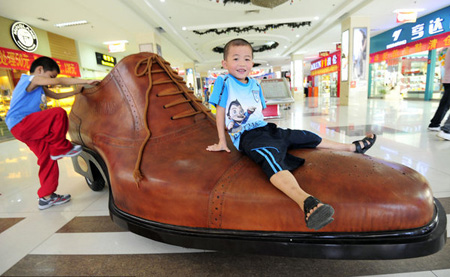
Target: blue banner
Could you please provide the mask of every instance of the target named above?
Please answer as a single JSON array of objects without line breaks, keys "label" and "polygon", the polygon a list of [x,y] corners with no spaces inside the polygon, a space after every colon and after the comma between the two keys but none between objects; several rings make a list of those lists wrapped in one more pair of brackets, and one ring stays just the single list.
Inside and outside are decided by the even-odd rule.
[{"label": "blue banner", "polygon": [[450,6],[427,15],[418,18],[416,22],[403,24],[396,28],[390,29],[390,30],[370,38],[370,54],[403,45],[423,39],[448,32],[450,32]]}]

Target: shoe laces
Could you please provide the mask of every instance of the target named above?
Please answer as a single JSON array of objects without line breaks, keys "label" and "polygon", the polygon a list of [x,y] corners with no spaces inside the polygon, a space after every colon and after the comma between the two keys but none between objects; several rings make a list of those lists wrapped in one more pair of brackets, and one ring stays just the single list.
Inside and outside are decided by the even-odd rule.
[{"label": "shoe laces", "polygon": [[[145,114],[144,119],[145,123],[144,125],[147,134],[142,143],[140,148],[133,173],[136,185],[139,187],[139,183],[143,178],[142,170],[140,169],[142,160],[143,152],[151,136],[151,132],[147,117],[150,95],[153,86],[161,84],[174,83],[178,89],[177,91],[160,93],[157,94],[158,97],[164,96],[183,95],[185,99],[178,100],[168,104],[164,105],[164,108],[169,108],[181,104],[190,103],[194,111],[187,111],[175,115],[170,119],[175,120],[196,115],[202,113],[203,113],[215,122],[215,117],[211,114],[210,110],[203,105],[201,100],[194,96],[194,92],[190,90],[186,87],[186,84],[170,66],[170,64],[156,54],[153,54],[148,57],[141,60],[136,64],[135,71],[135,76],[140,77],[147,75],[148,79],[148,86],[145,95]],[[166,72],[170,79],[168,80],[153,82],[152,77],[152,73]],[[152,66],[156,63],[163,69],[161,70],[152,70]]]}]

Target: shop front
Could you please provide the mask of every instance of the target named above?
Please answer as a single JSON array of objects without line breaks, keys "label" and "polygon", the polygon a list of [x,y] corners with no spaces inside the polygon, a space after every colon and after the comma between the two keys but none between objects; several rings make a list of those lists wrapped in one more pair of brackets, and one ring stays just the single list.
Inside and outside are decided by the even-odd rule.
[{"label": "shop front", "polygon": [[447,49],[450,45],[450,6],[417,19],[414,23],[407,23],[371,38],[369,80],[369,98],[396,99],[419,99],[423,100],[440,99],[443,88],[441,84],[443,62]]},{"label": "shop front", "polygon": [[311,67],[312,85],[309,89],[308,96],[317,97],[340,97],[340,87],[339,83],[340,77],[340,51],[337,51],[326,56],[312,62]]}]

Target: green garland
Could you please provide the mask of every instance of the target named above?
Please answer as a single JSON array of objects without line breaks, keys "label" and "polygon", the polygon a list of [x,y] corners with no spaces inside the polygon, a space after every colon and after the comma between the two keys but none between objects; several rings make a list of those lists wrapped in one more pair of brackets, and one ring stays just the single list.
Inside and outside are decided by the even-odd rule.
[{"label": "green garland", "polygon": [[248,4],[252,1],[250,0],[223,0],[225,6],[228,2],[231,2],[243,4]]},{"label": "green garland", "polygon": [[209,29],[205,31],[199,31],[195,30],[193,31],[195,34],[202,35],[210,33],[215,33],[218,35],[225,34],[231,32],[239,33],[244,32],[248,32],[252,30],[256,31],[257,32],[265,32],[271,29],[278,29],[278,28],[286,26],[292,28],[297,28],[305,26],[309,26],[311,25],[311,21],[303,21],[305,22],[292,23],[288,23],[270,24],[266,25],[263,27],[256,27],[252,26],[242,27],[231,27],[224,29],[218,30],[220,29]]},{"label": "green garland", "polygon": [[[259,47],[253,47],[253,52],[259,52],[268,51],[276,48],[280,45],[279,44],[278,42],[275,42],[269,46],[267,45],[263,45]],[[216,47],[211,50],[214,52],[219,53],[223,53],[224,51],[224,47]]]}]

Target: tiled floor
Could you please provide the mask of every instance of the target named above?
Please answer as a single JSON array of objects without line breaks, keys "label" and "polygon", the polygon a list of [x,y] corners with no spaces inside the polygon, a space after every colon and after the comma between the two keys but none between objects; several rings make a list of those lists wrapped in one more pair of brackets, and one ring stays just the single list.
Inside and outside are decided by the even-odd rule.
[{"label": "tiled floor", "polygon": [[[164,244],[124,231],[110,221],[107,204],[108,191],[95,192],[90,190],[82,177],[74,173],[70,159],[60,159],[60,180],[59,193],[70,193],[73,199],[69,203],[42,211],[38,211],[36,190],[38,186],[36,158],[25,145],[15,140],[0,143],[0,274],[7,276],[34,276],[38,275],[63,276],[242,276],[365,276],[373,275],[384,276],[450,276],[450,246],[446,245],[440,252],[426,257],[400,260],[364,261],[304,259],[253,255],[239,255],[182,248]],[[377,142],[367,154],[406,165],[422,173],[430,183],[434,194],[450,212],[450,171],[447,164],[450,160],[450,141],[441,140],[426,128],[438,104],[434,102],[394,100],[390,101],[373,99],[364,104],[355,104],[341,107],[336,99],[326,100],[314,98],[299,99],[290,109],[282,110],[282,118],[270,120],[284,127],[312,130],[324,137],[341,142],[350,142],[371,131],[378,133]]]}]

